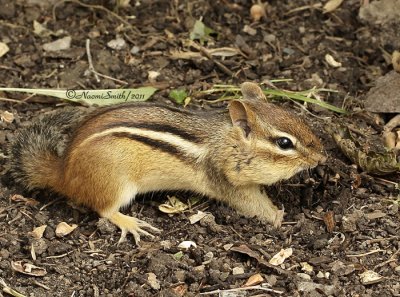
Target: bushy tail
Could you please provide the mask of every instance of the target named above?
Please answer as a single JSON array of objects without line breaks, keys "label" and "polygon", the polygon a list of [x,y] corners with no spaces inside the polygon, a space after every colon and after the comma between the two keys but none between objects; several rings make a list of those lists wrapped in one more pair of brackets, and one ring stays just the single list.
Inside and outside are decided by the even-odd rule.
[{"label": "bushy tail", "polygon": [[20,130],[9,146],[9,169],[8,173],[13,181],[18,184],[29,190],[40,188],[51,188],[57,191],[62,181],[63,166],[62,161],[63,153],[70,134],[86,112],[76,109],[70,108],[61,110],[41,116],[37,119],[29,126]]}]

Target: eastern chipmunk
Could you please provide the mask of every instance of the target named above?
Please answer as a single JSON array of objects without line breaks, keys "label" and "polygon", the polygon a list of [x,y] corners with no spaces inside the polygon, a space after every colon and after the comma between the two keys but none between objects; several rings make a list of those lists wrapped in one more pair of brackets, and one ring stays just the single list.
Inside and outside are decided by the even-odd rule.
[{"label": "eastern chipmunk", "polygon": [[321,143],[304,122],[297,116],[268,102],[259,86],[246,81],[241,87],[243,99],[230,102],[227,110],[195,112],[179,108],[151,103],[131,103],[102,107],[84,117],[77,125],[65,148],[60,149],[58,145],[65,143],[62,134],[64,128],[71,126],[78,116],[71,111],[59,115],[47,116],[20,132],[10,147],[11,173],[14,179],[30,190],[36,188],[48,188],[94,210],[120,228],[122,232],[119,243],[124,240],[128,232],[132,233],[136,242],[140,241],[141,234],[153,237],[148,231],[161,231],[144,221],[119,213],[120,208],[129,204],[137,194],[162,190],[190,190],[226,203],[246,216],[256,216],[263,221],[279,225],[282,218],[278,218],[278,209],[262,190],[262,185],[269,185],[291,177],[302,170],[314,167],[325,160]]}]

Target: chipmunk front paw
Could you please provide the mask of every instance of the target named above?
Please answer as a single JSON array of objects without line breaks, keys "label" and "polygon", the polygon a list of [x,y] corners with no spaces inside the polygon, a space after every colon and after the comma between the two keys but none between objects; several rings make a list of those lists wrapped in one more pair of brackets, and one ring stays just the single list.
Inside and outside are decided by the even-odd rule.
[{"label": "chipmunk front paw", "polygon": [[276,211],[275,217],[273,221],[273,226],[276,228],[280,228],[282,224],[284,215],[284,210],[282,209],[280,209]]},{"label": "chipmunk front paw", "polygon": [[154,232],[161,232],[161,230],[144,221],[137,219],[137,218],[125,215],[119,212],[115,212],[110,216],[106,217],[121,230],[121,236],[118,242],[118,245],[126,240],[126,236],[128,232],[132,234],[134,238],[137,245],[139,245],[140,239],[140,235],[144,235],[154,239],[154,235],[153,235],[143,229],[148,229]]}]

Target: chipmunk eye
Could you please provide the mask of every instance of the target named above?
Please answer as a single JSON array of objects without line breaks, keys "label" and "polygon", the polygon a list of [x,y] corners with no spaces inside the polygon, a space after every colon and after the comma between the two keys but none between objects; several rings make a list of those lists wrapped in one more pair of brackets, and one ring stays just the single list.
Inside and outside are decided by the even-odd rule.
[{"label": "chipmunk eye", "polygon": [[276,142],[279,147],[284,150],[290,149],[294,147],[293,143],[289,138],[285,137],[281,137],[276,139]]}]

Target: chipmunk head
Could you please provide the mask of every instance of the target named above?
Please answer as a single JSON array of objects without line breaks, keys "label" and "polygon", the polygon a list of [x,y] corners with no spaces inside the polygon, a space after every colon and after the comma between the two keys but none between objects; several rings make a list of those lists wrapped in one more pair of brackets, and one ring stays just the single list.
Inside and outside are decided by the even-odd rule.
[{"label": "chipmunk head", "polygon": [[319,140],[301,118],[282,108],[267,102],[264,94],[258,85],[247,82],[242,84],[241,89],[243,96],[243,100],[230,102],[229,111],[233,126],[231,132],[235,144],[232,148],[231,157],[226,163],[230,180],[237,184],[243,185],[248,184],[271,184],[291,177],[302,170],[314,167],[320,163],[324,162],[326,158],[323,153],[323,147]]}]

